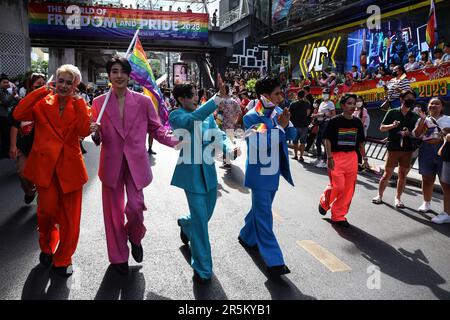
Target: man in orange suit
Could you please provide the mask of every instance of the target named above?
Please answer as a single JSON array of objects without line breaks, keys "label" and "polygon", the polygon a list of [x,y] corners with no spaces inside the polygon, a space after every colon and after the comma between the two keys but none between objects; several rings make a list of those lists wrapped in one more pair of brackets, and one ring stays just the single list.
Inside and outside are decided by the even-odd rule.
[{"label": "man in orange suit", "polygon": [[88,178],[79,143],[79,137],[87,137],[90,133],[90,110],[81,96],[76,93],[76,89],[81,80],[81,74],[78,68],[72,65],[63,65],[57,70],[55,88],[48,85],[32,92],[22,99],[14,111],[13,116],[17,121],[35,121],[35,139],[23,173],[24,177],[34,183],[37,187],[38,195],[38,218],[39,240],[41,251],[39,259],[42,264],[48,266],[53,263],[53,268],[56,273],[66,277],[72,275],[72,256],[75,252],[79,236],[82,196],[82,186],[87,182]]}]

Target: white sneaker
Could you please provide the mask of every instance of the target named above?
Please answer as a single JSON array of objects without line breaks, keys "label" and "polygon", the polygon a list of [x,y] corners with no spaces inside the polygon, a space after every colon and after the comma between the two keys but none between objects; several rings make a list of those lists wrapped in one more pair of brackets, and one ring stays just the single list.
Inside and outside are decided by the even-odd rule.
[{"label": "white sneaker", "polygon": [[327,168],[327,164],[322,160],[315,166],[318,168]]},{"label": "white sneaker", "polygon": [[424,201],[423,203],[418,209],[419,212],[425,213],[429,211],[431,211],[431,202]]},{"label": "white sneaker", "polygon": [[315,165],[319,164],[322,160],[318,159],[317,159],[312,163]]},{"label": "white sneaker", "polygon": [[437,216],[433,217],[431,221],[437,224],[450,223],[450,217],[447,213],[443,212]]}]

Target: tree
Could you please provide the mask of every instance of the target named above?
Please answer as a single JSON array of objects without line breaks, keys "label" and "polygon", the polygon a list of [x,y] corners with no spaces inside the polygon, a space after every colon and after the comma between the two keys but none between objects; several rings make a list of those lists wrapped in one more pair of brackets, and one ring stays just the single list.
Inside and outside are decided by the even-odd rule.
[{"label": "tree", "polygon": [[159,59],[149,59],[149,63],[152,69],[154,75],[157,80],[161,75],[161,63]]},{"label": "tree", "polygon": [[46,77],[48,74],[48,61],[42,60],[40,59],[36,61],[32,61],[31,66],[31,68],[32,72],[37,73],[41,73],[45,75]]}]

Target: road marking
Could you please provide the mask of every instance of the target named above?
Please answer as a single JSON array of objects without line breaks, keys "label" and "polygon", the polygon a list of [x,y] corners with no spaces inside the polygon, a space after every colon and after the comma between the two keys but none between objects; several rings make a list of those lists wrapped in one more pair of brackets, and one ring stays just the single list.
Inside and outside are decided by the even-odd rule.
[{"label": "road marking", "polygon": [[278,223],[282,223],[283,222],[283,218],[280,216],[282,215],[280,215],[274,211],[272,211],[273,216],[274,220]]},{"label": "road marking", "polygon": [[351,271],[352,269],[346,264],[339,259],[327,250],[318,244],[311,240],[304,240],[300,241],[296,241],[297,245],[301,247],[309,253],[320,262],[324,265],[332,272],[340,272]]}]

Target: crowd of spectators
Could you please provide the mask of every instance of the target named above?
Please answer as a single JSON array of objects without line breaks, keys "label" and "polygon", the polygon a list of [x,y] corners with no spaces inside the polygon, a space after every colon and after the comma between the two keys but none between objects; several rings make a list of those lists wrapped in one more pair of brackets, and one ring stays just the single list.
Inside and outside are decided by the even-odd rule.
[{"label": "crowd of spectators", "polygon": [[[60,4],[75,4],[81,6],[105,7],[124,9],[150,10],[157,10],[157,9],[148,5],[136,4],[133,8],[133,4],[127,5],[122,4],[124,3],[113,4],[115,3],[105,2],[101,1],[101,0],[93,2],[87,1],[81,1],[59,0],[31,0],[32,3],[45,4],[57,3]],[[181,7],[177,7],[177,12],[194,13],[189,4],[187,5],[184,12]],[[160,11],[174,11],[173,5],[171,5],[165,10],[163,6],[160,6],[158,10]]]}]

